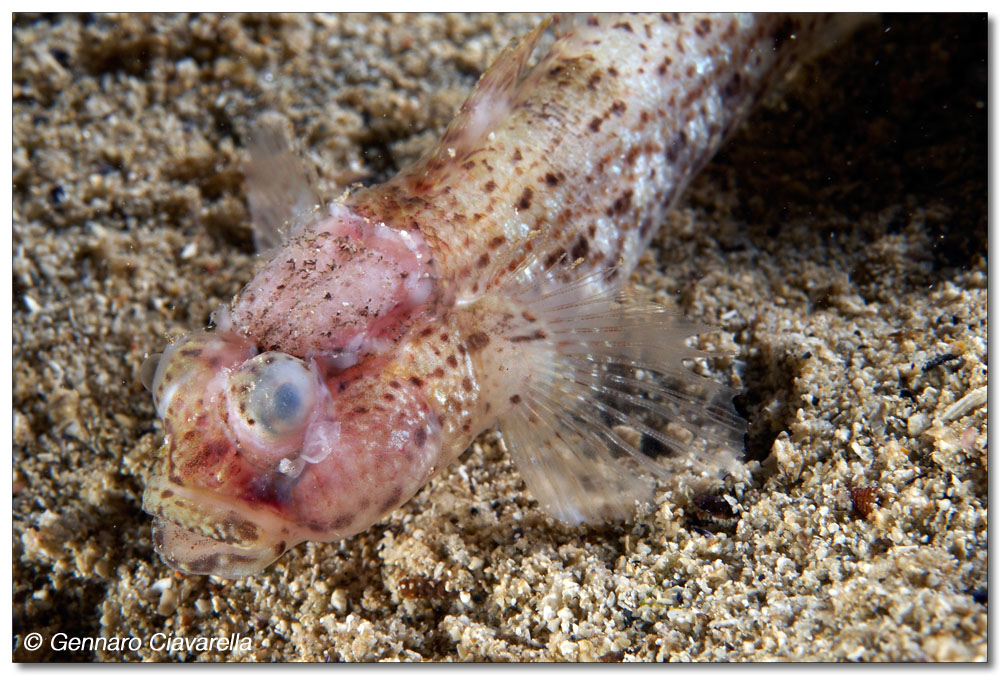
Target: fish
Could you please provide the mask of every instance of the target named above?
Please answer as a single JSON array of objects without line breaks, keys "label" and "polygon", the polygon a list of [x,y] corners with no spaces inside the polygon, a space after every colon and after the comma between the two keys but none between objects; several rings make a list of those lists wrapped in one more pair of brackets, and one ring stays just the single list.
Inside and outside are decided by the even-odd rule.
[{"label": "fish", "polygon": [[[334,542],[364,531],[401,505],[450,464],[484,431],[496,427],[530,494],[554,519],[571,525],[629,518],[664,485],[743,476],[744,421],[731,404],[735,391],[689,367],[706,354],[689,345],[693,337],[712,331],[655,302],[628,281],[642,254],[688,183],[759,99],[790,67],[840,40],[857,21],[841,15],[601,15],[556,16],[506,48],[485,72],[433,150],[384,184],[352,188],[328,202],[317,196],[278,123],[265,117],[248,143],[247,199],[258,247],[269,252],[252,279],[211,317],[214,326],[177,339],[142,366],[164,431],[164,440],[143,495],[143,509],[152,516],[154,548],[165,563],[181,572],[235,578],[260,572],[291,548],[305,541]],[[552,46],[535,57],[549,30]]]}]

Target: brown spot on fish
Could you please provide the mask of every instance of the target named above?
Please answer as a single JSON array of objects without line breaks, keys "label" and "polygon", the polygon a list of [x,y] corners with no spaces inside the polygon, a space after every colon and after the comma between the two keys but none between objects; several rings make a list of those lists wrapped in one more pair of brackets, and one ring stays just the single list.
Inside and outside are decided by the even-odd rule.
[{"label": "brown spot on fish", "polygon": [[348,513],[336,516],[329,521],[328,527],[319,529],[319,531],[323,531],[327,529],[338,530],[345,530],[354,520],[354,514]]},{"label": "brown spot on fish", "polygon": [[[185,569],[196,574],[209,574],[221,568],[223,559],[229,559],[229,557],[218,554],[208,554],[210,555],[201,556],[185,564]],[[160,534],[158,530],[156,534]]]},{"label": "brown spot on fish", "polygon": [[538,330],[533,333],[525,335],[514,336],[508,339],[511,342],[516,343],[520,343],[532,341],[542,340],[547,338],[547,334],[543,330]]},{"label": "brown spot on fish", "polygon": [[468,336],[466,343],[468,346],[469,351],[474,353],[480,351],[490,343],[490,339],[484,332],[477,332]]},{"label": "brown spot on fish", "polygon": [[201,466],[218,463],[227,455],[230,448],[228,441],[220,439],[213,439],[205,442],[200,446],[197,452],[192,460],[192,464]]},{"label": "brown spot on fish", "polygon": [[525,187],[518,201],[517,206],[519,210],[528,210],[531,206],[533,195],[533,190],[529,187]]},{"label": "brown spot on fish", "polygon": [[661,62],[657,69],[657,73],[661,76],[665,75],[670,65],[672,65],[672,60],[669,56],[665,56]]},{"label": "brown spot on fish", "polygon": [[383,503],[379,509],[379,513],[385,513],[398,505],[402,496],[402,490],[399,486],[395,486],[387,498]]},{"label": "brown spot on fish", "polygon": [[606,212],[609,217],[621,215],[626,212],[631,205],[631,200],[634,192],[630,189],[627,189],[619,196],[607,210]]},{"label": "brown spot on fish", "polygon": [[511,403],[516,405],[520,403],[522,399],[521,398],[519,394],[513,394],[509,399]]},{"label": "brown spot on fish", "polygon": [[222,526],[225,537],[222,541],[229,543],[249,543],[257,541],[260,537],[260,532],[258,526],[250,521],[245,519],[232,516],[223,519]]}]

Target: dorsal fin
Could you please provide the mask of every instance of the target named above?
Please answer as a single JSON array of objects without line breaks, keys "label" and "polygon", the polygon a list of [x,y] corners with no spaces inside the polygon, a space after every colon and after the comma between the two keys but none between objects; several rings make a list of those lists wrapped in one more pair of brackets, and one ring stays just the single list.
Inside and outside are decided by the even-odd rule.
[{"label": "dorsal fin", "polygon": [[571,283],[533,283],[525,290],[515,291],[514,300],[533,318],[532,331],[542,330],[547,338],[530,343],[523,368],[534,374],[511,412],[499,422],[505,441],[533,496],[556,518],[571,524],[632,516],[636,504],[653,498],[656,478],[678,487],[717,480],[721,473],[740,473],[745,423],[734,413],[731,389],[690,371],[684,362],[706,355],[685,345],[688,337],[713,330],[692,324],[680,316],[633,293],[618,290],[609,282],[610,270],[591,274]]},{"label": "dorsal fin", "polygon": [[533,51],[551,20],[547,19],[520,41],[512,40],[480,78],[475,88],[447,128],[441,140],[432,154],[423,162],[414,168],[413,180],[416,188],[434,182],[434,178],[444,167],[463,161],[480,145],[480,141],[501,121],[509,117],[511,111],[516,105],[519,91],[525,79],[527,66]]},{"label": "dorsal fin", "polygon": [[269,113],[262,116],[250,134],[248,145],[250,156],[244,170],[255,245],[258,252],[277,247],[302,225],[311,220],[322,204],[315,192],[299,157],[292,151],[286,135],[287,119],[275,113]]}]

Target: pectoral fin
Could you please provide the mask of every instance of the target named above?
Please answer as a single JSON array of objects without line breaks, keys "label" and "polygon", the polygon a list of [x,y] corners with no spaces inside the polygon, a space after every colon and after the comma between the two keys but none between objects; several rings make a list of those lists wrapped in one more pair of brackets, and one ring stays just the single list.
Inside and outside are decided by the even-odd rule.
[{"label": "pectoral fin", "polygon": [[592,275],[548,293],[543,282],[517,294],[517,301],[535,319],[534,330],[546,338],[531,343],[524,366],[534,373],[511,412],[500,422],[505,441],[532,494],[551,515],[567,523],[593,522],[632,516],[636,503],[652,500],[657,481],[679,487],[717,480],[723,474],[740,472],[745,422],[734,413],[731,389],[690,371],[685,363],[705,354],[686,346],[687,337],[712,330],[694,325],[659,305],[609,287],[606,274]]}]

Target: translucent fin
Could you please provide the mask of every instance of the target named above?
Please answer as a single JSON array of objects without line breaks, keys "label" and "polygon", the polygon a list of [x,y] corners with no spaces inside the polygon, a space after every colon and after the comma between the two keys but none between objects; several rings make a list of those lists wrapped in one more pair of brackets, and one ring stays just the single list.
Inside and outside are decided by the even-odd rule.
[{"label": "translucent fin", "polygon": [[432,155],[421,166],[415,167],[417,185],[437,181],[440,173],[468,158],[477,148],[482,147],[482,139],[501,122],[507,119],[517,103],[518,94],[526,78],[530,57],[540,38],[551,21],[547,19],[520,41],[512,41],[482,75],[475,88],[447,129]]},{"label": "translucent fin", "polygon": [[292,151],[286,137],[287,120],[276,114],[272,113],[261,117],[249,140],[250,160],[245,167],[248,203],[251,215],[255,246],[259,252],[278,246],[302,225],[312,219],[320,207],[321,201],[312,188],[307,174],[300,160]]},{"label": "translucent fin", "polygon": [[699,482],[707,484],[727,473],[740,473],[745,423],[736,415],[731,402],[734,392],[725,386],[691,372],[684,362],[706,355],[685,345],[687,338],[713,329],[697,326],[657,304],[615,288],[608,272],[592,274],[572,283],[534,283],[513,297],[531,324],[511,328],[507,339],[525,346],[526,366],[533,374],[512,411],[500,421],[506,444],[532,493],[554,517],[571,524],[630,517],[637,503],[652,499],[657,479],[663,487],[680,488]]}]

